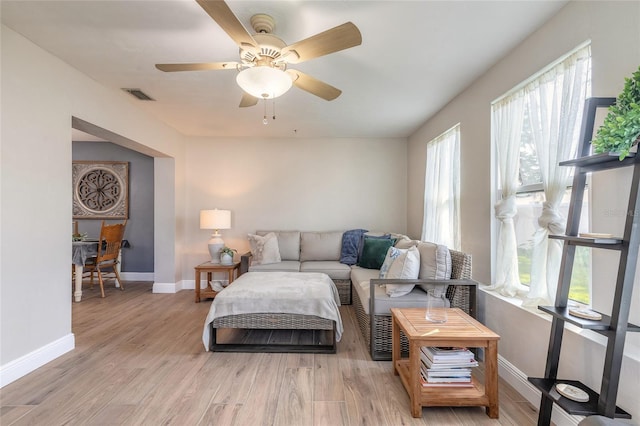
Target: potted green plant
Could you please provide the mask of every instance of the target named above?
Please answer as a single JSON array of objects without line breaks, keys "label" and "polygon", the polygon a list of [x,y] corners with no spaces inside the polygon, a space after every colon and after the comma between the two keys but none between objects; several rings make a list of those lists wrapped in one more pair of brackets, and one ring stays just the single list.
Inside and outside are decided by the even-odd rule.
[{"label": "potted green plant", "polygon": [[220,258],[221,264],[228,265],[232,264],[233,262],[234,253],[238,251],[227,246],[224,246],[220,251]]},{"label": "potted green plant", "polygon": [[611,106],[602,126],[598,130],[595,138],[593,139],[592,144],[595,153],[601,153],[610,152],[619,154],[620,161],[628,156],[631,148],[639,142],[640,138],[640,68],[633,74],[631,78],[625,78],[625,85],[623,90],[617,98],[615,104]]}]

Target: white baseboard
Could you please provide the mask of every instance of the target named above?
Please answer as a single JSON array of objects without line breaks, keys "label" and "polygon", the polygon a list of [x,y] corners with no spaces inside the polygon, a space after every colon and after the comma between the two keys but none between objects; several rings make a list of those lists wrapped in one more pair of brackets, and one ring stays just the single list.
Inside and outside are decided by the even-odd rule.
[{"label": "white baseboard", "polygon": [[[539,408],[541,397],[541,393],[532,383],[527,380],[527,376],[502,356],[498,356],[498,367],[500,377],[508,383],[530,403],[535,407]],[[554,403],[552,413],[552,417],[551,421],[557,426],[576,426],[584,417],[571,415],[556,405]]]},{"label": "white baseboard", "polygon": [[0,366],[0,388],[1,388],[15,381],[42,366],[75,348],[75,338],[73,332],[63,337],[4,365]]},{"label": "white baseboard", "polygon": [[177,291],[178,283],[160,283],[154,282],[152,289],[152,293],[176,293]]},{"label": "white baseboard", "polygon": [[[176,293],[182,290],[195,290],[195,280],[182,280],[176,283],[154,283],[152,293]],[[228,280],[212,280],[220,282],[222,286],[226,287],[228,284]],[[206,284],[201,281],[201,289]]]},{"label": "white baseboard", "polygon": [[120,272],[120,275],[123,281],[154,281],[154,272]]}]

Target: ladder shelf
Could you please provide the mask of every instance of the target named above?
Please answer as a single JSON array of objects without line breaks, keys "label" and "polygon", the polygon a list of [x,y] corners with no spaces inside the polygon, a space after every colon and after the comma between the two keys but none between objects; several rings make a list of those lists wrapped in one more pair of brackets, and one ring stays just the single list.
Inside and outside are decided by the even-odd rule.
[{"label": "ladder shelf", "polygon": [[[575,167],[570,204],[565,235],[554,235],[549,237],[563,241],[563,247],[555,306],[538,306],[540,310],[551,315],[552,321],[544,378],[528,377],[529,381],[542,392],[538,421],[539,426],[550,425],[553,403],[571,414],[586,416],[597,414],[612,418],[631,418],[631,415],[616,405],[625,338],[627,332],[640,332],[640,326],[628,323],[640,241],[640,214],[636,214],[640,205],[640,156],[633,153],[621,160],[616,153],[590,154],[590,143],[594,127],[596,110],[614,104],[616,98],[591,98],[586,100],[579,141],[578,158],[561,162],[560,166]],[[633,166],[633,174],[623,235],[619,237],[589,238],[579,236],[578,232],[587,174],[595,172],[614,169]],[[577,246],[616,251],[620,252],[616,282],[611,313],[598,320],[583,319],[569,314],[568,297],[575,255]],[[579,381],[558,379],[558,369],[565,322],[581,328],[591,330],[606,337],[607,342],[601,386],[599,394]],[[558,383],[570,384],[585,391],[589,397],[588,402],[577,402],[560,395],[556,389]]]}]

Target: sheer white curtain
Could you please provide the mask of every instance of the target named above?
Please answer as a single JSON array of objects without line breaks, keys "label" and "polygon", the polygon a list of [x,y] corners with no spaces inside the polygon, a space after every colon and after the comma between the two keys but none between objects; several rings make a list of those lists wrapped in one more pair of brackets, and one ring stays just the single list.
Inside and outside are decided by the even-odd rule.
[{"label": "sheer white curtain", "polygon": [[460,182],[459,155],[460,133],[460,127],[457,125],[428,143],[427,148],[425,183],[424,210],[422,240],[445,245],[450,248],[457,250],[461,249],[460,234],[460,208],[459,204],[460,192],[459,188]]},{"label": "sheer white curtain", "polygon": [[572,55],[525,88],[533,139],[537,151],[545,196],[542,213],[538,220],[539,227],[534,235],[534,242],[531,263],[531,279],[529,292],[524,302],[525,306],[547,305],[554,303],[562,251],[562,241],[548,238],[550,234],[564,234],[566,227],[566,219],[560,211],[559,207],[567,187],[570,183],[571,167],[559,167],[558,162],[574,158],[577,152],[579,124],[582,118],[582,112],[589,86],[590,54],[588,46]]},{"label": "sheer white curtain", "polygon": [[489,288],[496,290],[505,295],[514,297],[521,286],[519,278],[516,237],[513,219],[517,212],[515,196],[518,185],[519,161],[519,151],[523,125],[524,113],[524,95],[522,91],[518,92],[502,99],[492,105],[492,137],[496,148],[501,198],[495,205],[495,215],[499,222],[496,264],[496,276],[495,283]]}]

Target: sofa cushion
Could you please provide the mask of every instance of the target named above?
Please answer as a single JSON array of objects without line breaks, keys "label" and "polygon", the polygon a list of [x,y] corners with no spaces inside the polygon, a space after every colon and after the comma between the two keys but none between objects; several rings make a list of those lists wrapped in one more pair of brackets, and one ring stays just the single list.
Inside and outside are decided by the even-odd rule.
[{"label": "sofa cushion", "polygon": [[337,261],[306,261],[300,263],[300,272],[319,272],[327,274],[331,279],[338,280],[348,280],[350,277],[351,269],[349,266]]},{"label": "sofa cushion", "polygon": [[301,232],[300,239],[300,261],[339,261],[341,253],[343,231],[331,231],[329,232]]},{"label": "sofa cushion", "polygon": [[253,264],[253,263],[249,266],[248,271],[253,272],[257,271],[260,272],[276,271],[287,272],[300,272],[300,261],[288,261],[283,261],[275,263],[267,264]]},{"label": "sofa cushion", "polygon": [[369,231],[362,229],[352,229],[344,232],[342,238],[341,254],[340,258],[340,262],[347,265],[356,265],[358,258],[359,246],[361,238],[364,233]]},{"label": "sofa cushion", "polygon": [[252,264],[260,265],[280,262],[281,260],[276,234],[271,232],[263,236],[252,234],[248,235],[252,256]]},{"label": "sofa cushion", "polygon": [[[364,283],[366,284],[367,291],[368,293],[368,287],[370,279],[379,278],[379,272],[378,270],[362,268],[356,265],[351,267],[351,280],[354,287],[357,285],[359,286]],[[369,297],[367,292],[366,298],[361,300],[368,300]]]},{"label": "sofa cushion", "polygon": [[[398,252],[390,266],[388,271],[384,276],[389,279],[395,278],[398,279],[417,279],[420,271],[420,253],[416,247],[412,247],[408,249],[398,249],[392,246],[388,252]],[[411,292],[414,288],[414,284],[386,284],[386,294],[393,298],[405,295]]]},{"label": "sofa cushion", "polygon": [[271,232],[275,233],[277,237],[281,260],[291,260],[296,261],[300,260],[300,231],[257,231],[256,234],[263,236]]},{"label": "sofa cushion", "polygon": [[419,278],[424,279],[450,279],[451,275],[451,257],[450,252],[446,246],[429,242],[421,242],[416,246],[420,252],[421,265]]},{"label": "sofa cushion", "polygon": [[367,232],[361,235],[360,240],[358,246],[358,248],[357,265],[360,261],[360,257],[361,258],[364,245],[364,239],[366,238],[385,239],[390,239],[391,235],[388,233],[380,233],[368,231]]},{"label": "sofa cushion", "polygon": [[385,260],[386,254],[389,249],[393,244],[394,240],[387,238],[377,238],[365,237],[363,241],[362,253],[357,266],[370,269],[380,269]]},{"label": "sofa cushion", "polygon": [[[428,299],[433,298],[417,286],[407,294],[396,297],[391,297],[387,295],[384,286],[376,286],[375,291],[375,302],[374,315],[391,315],[390,308],[426,308]],[[436,302],[440,304],[440,299],[437,298]],[[437,307],[441,305],[433,305]]]},{"label": "sofa cushion", "polygon": [[[421,242],[416,246],[420,252],[421,265],[419,279],[450,279],[452,266],[450,252],[446,246],[429,242]],[[438,297],[447,290],[448,285],[432,284],[421,284],[420,287],[431,295]]]},{"label": "sofa cushion", "polygon": [[413,240],[406,238],[408,239],[400,239],[396,242],[395,247],[398,248],[403,249],[407,249],[414,246],[416,246],[421,242],[418,240]]},{"label": "sofa cushion", "polygon": [[391,238],[396,240],[396,244],[401,241],[412,241],[407,235],[395,233],[390,233],[390,238]]},{"label": "sofa cushion", "polygon": [[390,247],[388,250],[382,265],[381,265],[379,273],[379,278],[384,279],[388,273],[389,269],[394,261],[401,253],[399,250],[393,250],[393,247]]},{"label": "sofa cushion", "polygon": [[[426,308],[428,299],[431,297],[417,286],[406,295],[392,298],[387,295],[384,286],[376,286],[374,295],[375,301],[374,315],[390,315],[390,308]],[[366,271],[373,271],[365,269],[356,270],[353,266],[352,274],[353,291],[357,292],[358,296],[362,303],[362,308],[368,316],[370,312],[369,300],[370,296],[370,282],[365,277]],[[354,276],[361,278],[359,282],[354,281]]]}]

